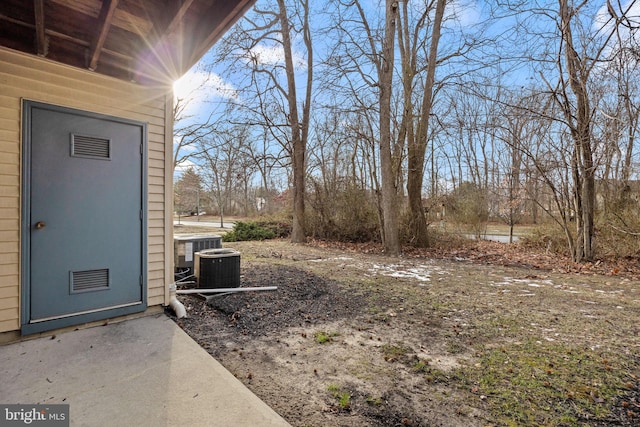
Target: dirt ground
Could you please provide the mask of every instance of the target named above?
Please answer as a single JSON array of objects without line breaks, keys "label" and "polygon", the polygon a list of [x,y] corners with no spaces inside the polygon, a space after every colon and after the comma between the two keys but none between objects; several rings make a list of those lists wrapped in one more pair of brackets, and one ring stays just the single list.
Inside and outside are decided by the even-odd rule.
[{"label": "dirt ground", "polygon": [[615,270],[607,274],[565,272],[504,261],[504,257],[471,256],[467,252],[436,258],[415,254],[390,259],[372,251],[314,245],[294,245],[284,240],[224,244],[241,252],[242,287],[277,286],[277,291],[247,292],[205,298],[196,295],[180,296],[189,316],[176,322],[195,340],[264,401],[295,426],[640,426],[640,281],[633,275]]}]

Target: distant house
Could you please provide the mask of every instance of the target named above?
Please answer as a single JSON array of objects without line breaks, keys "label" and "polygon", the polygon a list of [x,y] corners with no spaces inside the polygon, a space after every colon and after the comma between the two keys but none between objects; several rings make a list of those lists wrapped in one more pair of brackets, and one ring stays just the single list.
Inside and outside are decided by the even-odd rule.
[{"label": "distant house", "polygon": [[148,311],[158,310],[169,301],[168,286],[173,280],[172,201],[172,82],[196,63],[255,0],[3,0],[0,4],[0,237],[0,342],[19,336]]}]

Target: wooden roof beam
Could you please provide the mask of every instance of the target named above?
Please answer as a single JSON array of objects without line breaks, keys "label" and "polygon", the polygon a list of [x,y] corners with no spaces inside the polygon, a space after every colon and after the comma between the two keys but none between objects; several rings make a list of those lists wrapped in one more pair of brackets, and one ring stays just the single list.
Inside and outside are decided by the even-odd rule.
[{"label": "wooden roof beam", "polygon": [[206,9],[199,12],[197,19],[189,23],[192,27],[185,30],[189,37],[184,37],[181,31],[167,31],[171,29],[178,30],[179,26],[184,24],[190,2],[186,0],[176,11],[175,17],[171,19],[164,32],[161,32],[159,38],[149,43],[147,49],[138,56],[134,69],[135,80],[147,84],[158,83],[167,84],[181,76],[198,61],[225,32],[254,4],[256,0],[211,0]]},{"label": "wooden roof beam", "polygon": [[[181,52],[183,41],[181,37],[181,33],[177,31],[179,27],[183,25],[185,16],[195,0],[182,0],[178,7],[168,13],[170,18],[165,25],[156,24],[155,32],[158,38],[149,43],[150,49],[138,61],[134,79],[138,80],[142,78],[148,80],[162,81],[168,78],[173,79],[178,77],[184,72],[181,61],[176,52]],[[172,51],[178,45],[181,47]]]},{"label": "wooden roof beam", "polygon": [[102,6],[98,20],[98,32],[91,45],[90,51],[89,70],[94,71],[97,67],[98,61],[109,31],[119,0],[104,0]]},{"label": "wooden roof beam", "polygon": [[47,51],[47,41],[45,31],[44,0],[34,0],[34,16],[35,20],[36,40],[36,52],[38,56],[46,57],[48,52]]},{"label": "wooden roof beam", "polygon": [[182,21],[183,17],[191,6],[194,0],[184,0],[181,5],[174,15],[171,21],[163,33],[167,36],[174,32],[178,26]]}]

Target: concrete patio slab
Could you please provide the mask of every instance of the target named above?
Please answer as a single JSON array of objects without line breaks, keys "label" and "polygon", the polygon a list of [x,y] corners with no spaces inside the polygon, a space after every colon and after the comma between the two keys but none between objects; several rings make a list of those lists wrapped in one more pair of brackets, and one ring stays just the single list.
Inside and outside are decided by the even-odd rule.
[{"label": "concrete patio slab", "polygon": [[0,346],[0,404],[70,404],[70,426],[290,426],[287,422],[257,397],[195,342],[170,319],[163,314],[159,314],[102,326],[62,333],[56,336],[36,339]]}]

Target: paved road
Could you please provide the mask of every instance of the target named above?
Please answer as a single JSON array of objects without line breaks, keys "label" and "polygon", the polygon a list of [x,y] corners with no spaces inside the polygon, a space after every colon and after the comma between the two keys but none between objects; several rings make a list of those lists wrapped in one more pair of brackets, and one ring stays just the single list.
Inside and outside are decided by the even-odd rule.
[{"label": "paved road", "polygon": [[[505,235],[485,234],[481,236],[481,239],[486,240],[493,241],[501,243],[509,243],[509,235]],[[463,234],[464,237],[471,239],[475,239],[475,235],[471,234]],[[519,240],[519,236],[513,236],[513,242],[517,242]]]},{"label": "paved road", "polygon": [[174,220],[174,225],[179,224],[187,226],[197,226],[204,227],[232,229],[235,224],[232,222],[223,222],[223,227],[220,227],[220,221],[215,221],[211,222],[207,221],[180,220]]}]

